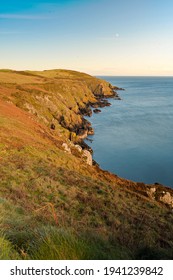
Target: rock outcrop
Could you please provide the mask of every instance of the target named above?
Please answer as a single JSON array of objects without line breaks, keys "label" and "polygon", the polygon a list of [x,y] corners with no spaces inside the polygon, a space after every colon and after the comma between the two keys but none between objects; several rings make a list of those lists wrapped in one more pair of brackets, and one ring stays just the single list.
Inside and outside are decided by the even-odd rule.
[{"label": "rock outcrop", "polygon": [[173,196],[169,193],[171,192],[166,191],[168,192],[164,192],[163,196],[160,197],[160,201],[172,208],[173,208]]},{"label": "rock outcrop", "polygon": [[101,112],[101,110],[99,109],[94,109],[93,112],[97,114]]},{"label": "rock outcrop", "polygon": [[86,159],[86,163],[91,166],[92,166],[92,157],[91,153],[87,150],[84,150],[83,153],[83,158]]},{"label": "rock outcrop", "polygon": [[[113,95],[113,87],[105,82],[85,74],[73,71],[57,70],[34,72],[5,71],[0,71],[0,159],[0,168],[1,178],[0,182],[1,238],[6,238],[11,244],[10,254],[16,247],[16,253],[20,254],[19,259],[28,258],[48,258],[53,256],[58,259],[62,256],[66,258],[82,259],[86,257],[93,259],[97,257],[109,259],[123,258],[128,259],[148,259],[153,258],[172,259],[173,229],[173,190],[159,184],[149,185],[142,183],[136,183],[122,178],[101,169],[92,159],[92,150],[83,140],[79,138],[78,134],[92,133],[92,126],[85,121],[83,115],[88,113],[79,109],[95,103],[99,107],[100,100]],[[65,236],[66,247],[61,246],[60,251],[54,250],[57,245],[52,240],[55,237],[60,238]],[[75,249],[71,250],[70,242],[71,238],[76,243]],[[0,254],[4,247],[1,243]],[[81,250],[75,250],[82,244]],[[47,243],[45,248],[45,240],[51,241]],[[43,252],[42,247],[47,249]],[[32,227],[27,226],[31,223]]]},{"label": "rock outcrop", "polygon": [[65,152],[69,153],[70,154],[71,154],[71,150],[67,144],[68,143],[63,143],[62,146]]},{"label": "rock outcrop", "polygon": [[148,189],[147,192],[148,196],[153,199],[155,199],[156,188],[154,187],[152,187]]}]

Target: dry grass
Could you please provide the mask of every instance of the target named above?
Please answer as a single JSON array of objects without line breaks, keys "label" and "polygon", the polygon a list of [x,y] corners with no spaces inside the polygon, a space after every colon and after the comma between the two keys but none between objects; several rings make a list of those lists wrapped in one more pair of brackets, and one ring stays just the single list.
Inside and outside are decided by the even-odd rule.
[{"label": "dry grass", "polygon": [[[2,232],[0,236],[0,252],[5,252],[0,257],[9,259],[20,258],[36,258],[40,259],[57,258],[91,259],[99,258],[167,258],[171,259],[173,255],[173,214],[169,209],[148,197],[147,192],[147,186],[128,181],[95,167],[87,166],[80,155],[65,153],[61,144],[68,139],[69,133],[67,129],[62,128],[56,119],[58,115],[63,114],[67,123],[75,124],[81,121],[81,117],[78,113],[79,105],[84,106],[86,102],[94,99],[93,91],[96,90],[100,81],[88,75],[74,71],[56,70],[41,72],[23,72],[18,73],[2,70],[0,74],[1,78],[4,82],[0,86],[0,211]],[[50,130],[49,125],[53,119],[56,123],[56,131]],[[16,79],[16,75],[20,81],[16,84],[9,84],[12,78]],[[43,82],[36,84],[37,79]],[[30,107],[26,108],[26,102]],[[32,110],[36,110],[34,116]],[[61,245],[61,249],[56,249]]]}]

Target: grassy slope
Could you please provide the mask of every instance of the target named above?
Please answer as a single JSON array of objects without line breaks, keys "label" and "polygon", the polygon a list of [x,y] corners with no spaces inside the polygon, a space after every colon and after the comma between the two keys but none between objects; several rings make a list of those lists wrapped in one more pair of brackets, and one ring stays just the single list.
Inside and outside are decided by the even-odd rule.
[{"label": "grassy slope", "polygon": [[[80,123],[79,107],[85,106],[88,101],[94,102],[95,98],[93,92],[97,93],[100,83],[102,84],[106,95],[111,94],[109,86],[106,82],[97,79],[85,74],[73,71],[57,70],[38,72],[19,72],[7,71],[0,71],[0,202],[1,221],[0,259],[30,258],[43,259],[87,259],[162,258],[173,258],[172,248],[173,244],[173,216],[171,211],[162,204],[150,198],[147,194],[147,190],[151,187],[125,180],[101,170],[97,167],[86,165],[85,161],[78,152],[74,149],[71,154],[65,153],[62,147],[62,142],[68,142],[69,131],[61,126],[58,121],[60,116],[65,115],[67,125]],[[56,125],[55,131],[49,129],[52,122]],[[157,186],[158,192],[162,190],[161,186]]]}]

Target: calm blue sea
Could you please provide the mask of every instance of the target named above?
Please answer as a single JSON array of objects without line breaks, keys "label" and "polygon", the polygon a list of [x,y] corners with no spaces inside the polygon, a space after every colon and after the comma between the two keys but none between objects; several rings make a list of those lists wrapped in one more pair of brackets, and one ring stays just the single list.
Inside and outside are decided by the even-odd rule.
[{"label": "calm blue sea", "polygon": [[151,183],[159,182],[165,185],[173,187],[173,77],[107,77],[102,77],[113,85],[125,88],[125,91],[119,91],[119,95],[123,99],[119,101],[111,99],[112,106],[103,108],[99,114],[94,114],[90,119],[96,135],[88,137],[94,141],[88,143],[94,151],[94,159],[99,163],[101,168],[112,172],[121,177],[140,182]]}]

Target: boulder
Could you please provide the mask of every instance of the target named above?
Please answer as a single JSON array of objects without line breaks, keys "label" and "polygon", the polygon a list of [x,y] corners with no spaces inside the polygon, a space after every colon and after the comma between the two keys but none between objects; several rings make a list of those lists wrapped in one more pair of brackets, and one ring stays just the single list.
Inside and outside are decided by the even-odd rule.
[{"label": "boulder", "polygon": [[75,148],[80,152],[82,152],[82,147],[78,145],[75,145]]},{"label": "boulder", "polygon": [[94,109],[93,112],[96,113],[100,113],[102,111],[99,109]]},{"label": "boulder", "polygon": [[68,143],[63,143],[62,146],[64,149],[64,151],[70,154],[71,154],[71,150],[67,144]]},{"label": "boulder", "polygon": [[91,166],[92,166],[92,157],[91,153],[87,150],[84,150],[83,152],[83,156],[86,160],[86,163]]},{"label": "boulder", "polygon": [[94,135],[94,129],[91,127],[89,127],[88,130],[88,135]]},{"label": "boulder", "polygon": [[153,199],[155,198],[156,188],[154,187],[150,188],[147,190],[147,192],[148,196]]},{"label": "boulder", "polygon": [[82,139],[86,138],[88,134],[88,130],[81,128],[79,129],[78,130],[78,136],[81,140]]},{"label": "boulder", "polygon": [[168,205],[172,208],[173,208],[173,198],[169,192],[166,192],[161,198],[160,196],[160,201]]}]

